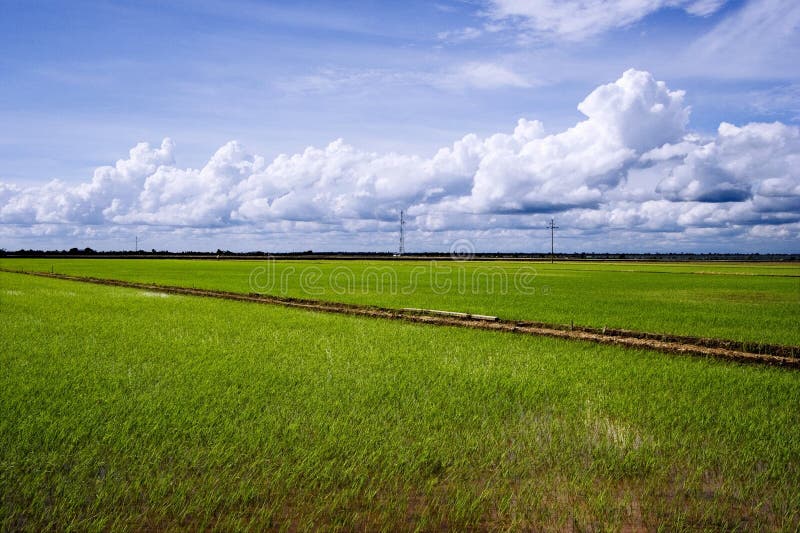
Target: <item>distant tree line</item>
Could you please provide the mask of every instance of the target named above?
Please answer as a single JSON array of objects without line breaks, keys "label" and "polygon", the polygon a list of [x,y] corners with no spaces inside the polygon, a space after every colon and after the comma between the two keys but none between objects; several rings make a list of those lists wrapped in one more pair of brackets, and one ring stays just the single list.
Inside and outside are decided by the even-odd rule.
[{"label": "distant tree line", "polygon": [[[262,251],[236,252],[218,249],[214,252],[206,251],[189,251],[175,252],[152,249],[148,251],[143,250],[97,251],[89,247],[80,249],[74,247],[67,250],[44,250],[24,249],[9,251],[0,248],[0,257],[71,257],[94,258],[156,258],[160,257],[183,258],[203,258],[207,259],[224,258],[228,259],[243,258],[307,258],[330,259],[397,259],[396,253],[388,252],[315,252],[311,250],[296,252],[282,252],[278,253]],[[581,252],[556,254],[554,259],[564,261],[596,260],[661,261],[771,261],[800,261],[800,253],[779,254],[743,253],[611,253]],[[475,253],[473,259],[550,259],[550,253]],[[451,254],[444,252],[404,253],[403,258],[411,259],[416,258],[426,259],[449,258]]]}]

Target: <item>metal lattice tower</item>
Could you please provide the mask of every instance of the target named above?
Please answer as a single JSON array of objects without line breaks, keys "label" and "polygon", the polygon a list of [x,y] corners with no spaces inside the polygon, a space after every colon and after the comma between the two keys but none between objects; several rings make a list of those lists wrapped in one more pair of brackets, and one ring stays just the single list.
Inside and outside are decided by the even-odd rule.
[{"label": "metal lattice tower", "polygon": [[549,223],[548,222],[547,228],[551,230],[551,250],[550,254],[551,258],[551,263],[555,262],[554,261],[554,230],[559,228],[560,227],[556,226],[553,218],[552,217]]},{"label": "metal lattice tower", "polygon": [[398,255],[401,255],[405,253],[404,244],[404,229],[405,223],[404,216],[404,212],[402,209],[400,212],[400,231],[399,246]]}]

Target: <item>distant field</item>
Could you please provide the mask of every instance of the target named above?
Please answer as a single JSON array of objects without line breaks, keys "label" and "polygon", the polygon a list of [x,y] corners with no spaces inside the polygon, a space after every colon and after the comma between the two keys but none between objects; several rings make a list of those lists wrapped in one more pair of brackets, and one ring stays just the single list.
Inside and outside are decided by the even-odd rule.
[{"label": "distant field", "polygon": [[565,263],[418,261],[259,261],[0,259],[1,268],[48,271],[69,274],[242,292],[255,292],[390,307],[419,307],[495,315],[504,318],[590,326],[631,329],[660,333],[724,338],[732,340],[800,345],[800,265],[748,263]]},{"label": "distant field", "polygon": [[[800,522],[800,373],[569,341],[376,320],[0,273],[0,529],[263,529],[290,526],[294,529],[549,529],[608,530],[632,529],[797,530]],[[176,284],[206,283],[244,289],[250,263],[164,262],[52,262],[57,270]],[[650,283],[668,294],[669,280],[691,279],[687,293],[718,282],[737,295],[746,289],[727,277],[636,275],[631,300]],[[537,267],[553,285],[552,301],[562,290],[576,302],[581,291],[570,289],[578,280],[597,290],[617,278],[576,278],[574,269]],[[761,291],[782,299],[793,286],[761,284]],[[465,297],[448,303],[498,303]],[[624,317],[644,319],[646,309]],[[735,297],[712,305],[733,306]]]}]

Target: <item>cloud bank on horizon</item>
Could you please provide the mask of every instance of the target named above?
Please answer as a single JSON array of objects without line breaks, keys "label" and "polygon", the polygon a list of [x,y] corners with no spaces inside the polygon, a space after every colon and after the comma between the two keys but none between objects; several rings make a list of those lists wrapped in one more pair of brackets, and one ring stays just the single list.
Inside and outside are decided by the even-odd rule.
[{"label": "cloud bank on horizon", "polygon": [[[797,251],[800,223],[800,127],[778,123],[720,124],[714,136],[699,135],[689,128],[690,110],[682,90],[673,90],[648,72],[630,69],[614,82],[599,86],[577,105],[585,118],[566,130],[549,133],[540,121],[521,118],[511,132],[482,137],[470,133],[429,157],[365,151],[339,140],[292,155],[283,154],[269,161],[232,140],[219,148],[202,168],[181,168],[175,164],[175,143],[167,138],[158,146],[140,143],[114,165],[97,168],[91,179],[72,186],[56,179],[44,185],[22,187],[0,181],[0,231],[8,241],[21,242],[35,238],[51,243],[81,236],[85,242],[109,242],[143,230],[170,231],[187,241],[217,239],[221,248],[256,249],[254,234],[270,239],[270,250],[323,249],[383,250],[392,248],[399,210],[405,210],[419,249],[440,249],[448,239],[473,236],[480,251],[541,249],[529,237],[531,229],[542,229],[546,216],[560,218],[569,251],[603,251],[623,248],[632,251]],[[721,2],[683,2],[683,6],[701,13]]]}]

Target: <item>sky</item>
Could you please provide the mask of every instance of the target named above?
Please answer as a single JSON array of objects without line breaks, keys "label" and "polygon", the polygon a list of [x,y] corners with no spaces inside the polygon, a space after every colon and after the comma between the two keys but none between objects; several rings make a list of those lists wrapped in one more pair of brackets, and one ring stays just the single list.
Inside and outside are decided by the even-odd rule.
[{"label": "sky", "polygon": [[548,220],[557,220],[557,249],[566,252],[800,252],[800,3],[793,0],[537,0],[333,1],[178,0],[173,2],[0,0],[0,248],[132,250],[136,237],[145,250],[392,251],[398,247],[399,211],[405,211],[407,251],[444,251],[465,240],[477,252],[539,252],[549,250]]}]

